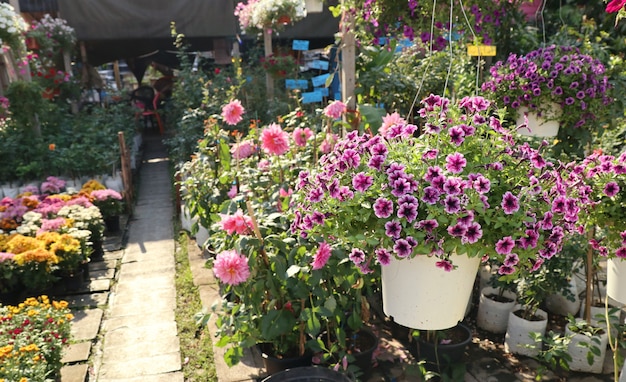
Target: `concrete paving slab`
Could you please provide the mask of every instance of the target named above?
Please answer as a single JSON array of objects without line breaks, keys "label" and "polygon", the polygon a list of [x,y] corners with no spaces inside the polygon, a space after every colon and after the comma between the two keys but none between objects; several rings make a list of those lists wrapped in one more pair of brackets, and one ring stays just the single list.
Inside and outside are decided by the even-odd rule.
[{"label": "concrete paving slab", "polygon": [[109,292],[103,292],[101,293],[97,293],[85,294],[69,296],[60,296],[60,298],[67,301],[70,308],[79,308],[90,307],[94,308],[100,306],[106,305],[108,300]]},{"label": "concrete paving slab", "polygon": [[91,350],[92,343],[89,341],[85,342],[82,342],[70,344],[65,350],[61,362],[66,363],[74,363],[88,361]]},{"label": "concrete paving slab", "polygon": [[115,269],[117,265],[117,261],[114,259],[109,259],[111,260],[94,261],[90,262],[89,266],[90,274],[95,271],[106,270],[111,269]]},{"label": "concrete paving slab", "polygon": [[109,268],[104,268],[106,269],[91,270],[90,268],[90,273],[89,273],[91,281],[95,280],[104,279],[114,279],[115,277],[115,269]]},{"label": "concrete paving slab", "polygon": [[[163,321],[157,320],[153,321],[149,321],[140,326],[123,326],[107,331],[104,336],[104,350],[117,347],[130,346],[137,344],[142,344],[146,347],[152,347],[152,341],[158,341],[158,338],[170,334],[177,335],[177,329],[176,322],[172,321]],[[168,352],[168,349],[162,349],[162,353]]]},{"label": "concrete paving slab", "polygon": [[176,372],[172,373],[168,373],[148,376],[144,376],[140,377],[127,379],[128,378],[120,379],[104,379],[100,378],[98,382],[184,382],[184,374],[181,372]]},{"label": "concrete paving slab", "polygon": [[88,309],[74,312],[74,320],[72,320],[71,335],[72,333],[72,340],[77,341],[94,340],[98,334],[103,314],[103,309]]},{"label": "concrete paving slab", "polygon": [[91,292],[99,292],[110,291],[111,281],[110,279],[94,279],[96,280],[92,280],[88,283],[88,287],[87,289]]},{"label": "concrete paving slab", "polygon": [[[138,327],[146,324],[146,316],[145,312],[137,312],[136,310],[131,314],[107,318],[104,319],[101,327],[104,332],[110,331],[122,327]],[[175,319],[175,311],[171,310],[166,310],[157,313],[158,319],[164,322],[173,322]]]},{"label": "concrete paving slab", "polygon": [[[170,287],[163,288],[156,290],[138,290],[131,293],[120,293],[117,290],[111,299],[111,304],[116,305],[133,304],[144,307],[147,305],[169,306],[172,311],[176,303],[176,290],[174,286]],[[132,312],[141,311],[140,307],[132,310]]]},{"label": "concrete paving slab", "polygon": [[83,382],[87,379],[88,365],[86,364],[77,364],[75,365],[69,365],[62,367],[61,372],[61,382]]},{"label": "concrete paving slab", "polygon": [[131,276],[141,276],[153,274],[158,275],[171,275],[173,278],[175,274],[175,267],[173,258],[154,257],[154,256],[145,255],[146,259],[142,261],[128,261],[128,256],[124,256],[122,262],[123,266],[119,272],[120,278]]},{"label": "concrete paving slab", "polygon": [[168,353],[180,351],[179,338],[174,335],[163,336],[153,337],[148,346],[145,342],[128,345],[129,344],[121,344],[118,346],[105,347],[105,351],[102,359],[102,363],[124,362],[137,359],[153,357]]},{"label": "concrete paving slab", "polygon": [[106,252],[103,257],[105,261],[116,260],[117,260],[121,259],[123,255],[123,251],[115,251],[113,252]]},{"label": "concrete paving slab", "polygon": [[136,304],[131,303],[123,304],[113,304],[109,310],[109,317],[120,317],[127,316],[133,314],[137,312],[141,312],[146,315],[162,315],[168,311],[172,311],[172,307],[169,301],[161,300],[156,303],[148,304],[142,304],[140,307]]},{"label": "concrete paving slab", "polygon": [[180,352],[173,352],[168,354],[122,362],[102,363],[99,373],[99,381],[121,379],[127,379],[137,377],[143,378],[142,381],[149,376],[153,376],[165,373],[173,372],[181,370]]}]

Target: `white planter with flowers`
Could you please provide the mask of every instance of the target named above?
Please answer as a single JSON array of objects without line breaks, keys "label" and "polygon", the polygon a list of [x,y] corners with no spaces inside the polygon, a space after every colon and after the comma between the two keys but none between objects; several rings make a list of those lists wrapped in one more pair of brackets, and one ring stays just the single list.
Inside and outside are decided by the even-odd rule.
[{"label": "white planter with flowers", "polygon": [[[399,324],[417,329],[439,330],[454,326],[463,316],[480,260],[485,254],[491,256],[499,278],[508,283],[527,273],[538,270],[545,260],[557,255],[566,233],[573,227],[566,219],[575,218],[577,209],[557,210],[552,208],[553,203],[569,196],[569,187],[537,150],[515,142],[514,129],[502,126],[501,121],[491,116],[492,104],[482,97],[466,97],[455,103],[441,96],[431,95],[424,100],[418,113],[423,119],[424,133],[415,137],[416,126],[390,114],[385,118],[377,136],[351,132],[319,160],[319,169],[300,174],[295,197],[296,217],[292,227],[325,246],[333,245],[366,274],[375,266],[381,266],[384,285],[389,281],[400,284],[392,291],[383,285],[383,308]],[[454,313],[421,319],[421,313],[437,309],[442,305],[454,305]],[[456,283],[466,262],[471,265],[470,286],[462,287]],[[413,271],[412,280],[397,281],[399,271],[427,259]],[[448,294],[418,302],[412,298],[447,290]],[[425,287],[417,286],[420,278],[444,281]],[[419,269],[425,276],[414,276]],[[532,223],[527,216],[537,217]]]}]

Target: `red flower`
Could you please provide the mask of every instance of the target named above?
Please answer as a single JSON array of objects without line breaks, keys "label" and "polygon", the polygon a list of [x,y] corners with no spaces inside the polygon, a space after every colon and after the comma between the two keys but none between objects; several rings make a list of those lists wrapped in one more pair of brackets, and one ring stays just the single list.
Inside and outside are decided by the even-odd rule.
[{"label": "red flower", "polygon": [[613,0],[607,4],[606,8],[606,12],[611,13],[617,12],[622,8],[626,6],[626,0]]}]

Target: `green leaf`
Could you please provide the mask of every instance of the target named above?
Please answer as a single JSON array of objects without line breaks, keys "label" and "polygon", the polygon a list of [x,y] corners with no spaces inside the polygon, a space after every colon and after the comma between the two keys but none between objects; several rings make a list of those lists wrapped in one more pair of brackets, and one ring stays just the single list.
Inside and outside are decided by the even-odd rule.
[{"label": "green leaf", "polygon": [[311,308],[305,308],[302,313],[302,319],[305,320],[307,333],[311,334],[313,336],[317,336],[321,330],[321,324],[319,320],[316,315]]},{"label": "green leaf", "polygon": [[334,297],[332,296],[331,296],[325,301],[324,306],[324,307],[331,311],[335,311],[336,307],[337,307],[337,303]]},{"label": "green leaf", "polygon": [[237,364],[243,356],[243,349],[239,347],[231,347],[226,351],[224,355],[224,359],[226,363],[229,367],[231,367]]},{"label": "green leaf", "polygon": [[263,337],[268,340],[271,340],[278,337],[283,334],[290,331],[295,325],[295,319],[289,311],[279,309],[281,310],[272,310],[264,315],[261,321],[261,332]]}]

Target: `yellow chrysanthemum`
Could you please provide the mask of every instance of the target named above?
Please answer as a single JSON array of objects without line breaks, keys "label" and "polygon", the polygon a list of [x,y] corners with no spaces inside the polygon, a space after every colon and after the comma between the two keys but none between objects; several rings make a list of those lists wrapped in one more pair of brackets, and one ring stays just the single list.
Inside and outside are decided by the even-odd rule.
[{"label": "yellow chrysanthemum", "polygon": [[25,236],[17,234],[15,235],[6,243],[7,251],[8,252],[16,254],[20,254],[27,251],[32,250],[38,249],[43,247],[43,243],[35,238]]},{"label": "yellow chrysanthemum", "polygon": [[14,260],[17,264],[21,266],[26,263],[33,262],[53,264],[57,264],[59,261],[58,257],[53,253],[43,248],[36,248],[38,249],[29,250],[25,252],[15,255]]}]

